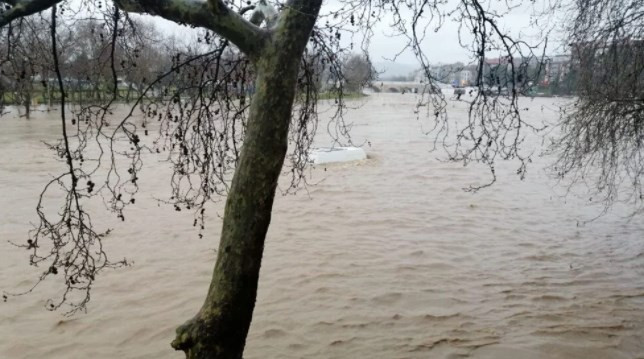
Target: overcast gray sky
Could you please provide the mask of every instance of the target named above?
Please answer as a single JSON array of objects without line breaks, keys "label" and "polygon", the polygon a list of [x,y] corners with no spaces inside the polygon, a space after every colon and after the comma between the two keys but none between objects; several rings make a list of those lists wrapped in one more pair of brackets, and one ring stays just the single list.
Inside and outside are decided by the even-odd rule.
[{"label": "overcast gray sky", "polygon": [[[459,24],[449,18],[437,32],[429,31],[428,35],[423,44],[423,49],[432,64],[461,62],[468,63],[472,61],[471,54],[459,44]],[[537,0],[534,2],[524,1],[527,5],[518,6],[507,13],[500,21],[500,27],[514,36],[532,44],[539,42],[538,35],[541,31],[532,25],[532,16],[535,6],[538,10],[548,0]],[[370,43],[369,52],[374,62],[383,62],[391,58],[402,49],[403,39],[389,36],[392,32],[390,27],[391,19],[384,18],[376,27],[374,35]],[[195,31],[155,17],[153,21],[167,34],[173,33],[183,38],[190,36]],[[414,66],[418,63],[413,54],[408,51],[399,56],[396,62],[402,65],[409,65]],[[550,37],[547,54],[555,54],[563,51],[557,46],[558,40]],[[481,3],[494,7],[498,10],[507,8],[504,1],[493,0]],[[322,13],[335,9],[338,5],[336,0],[325,0]],[[461,30],[462,39],[468,44],[473,37],[465,30]],[[459,1],[451,0],[444,6],[446,10],[454,8]],[[552,26],[553,19],[540,19],[542,25],[549,20],[552,22],[548,26]],[[360,38],[354,38],[355,42],[360,42]],[[512,4],[517,4],[521,1],[516,1]],[[350,41],[345,36],[344,41]],[[148,15],[145,19],[152,19]]]}]

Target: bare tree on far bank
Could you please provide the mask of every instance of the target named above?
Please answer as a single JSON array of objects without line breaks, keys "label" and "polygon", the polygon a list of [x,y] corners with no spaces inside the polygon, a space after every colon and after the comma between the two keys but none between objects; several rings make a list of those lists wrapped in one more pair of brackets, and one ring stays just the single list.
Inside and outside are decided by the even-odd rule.
[{"label": "bare tree on far bank", "polygon": [[363,54],[351,54],[343,63],[343,67],[346,90],[350,92],[359,92],[375,78],[375,71],[368,57]]},{"label": "bare tree on far bank", "polygon": [[51,52],[47,38],[47,24],[38,15],[30,18],[20,20],[5,39],[8,46],[3,46],[0,52],[0,75],[2,83],[0,97],[0,102],[4,103],[10,101],[20,107],[23,117],[30,119],[32,106],[36,99],[36,87],[41,89],[46,88],[46,83],[41,74],[46,73],[51,64],[47,60]]},{"label": "bare tree on far bank", "polygon": [[[145,90],[145,82],[155,78],[172,61],[154,25],[143,22],[138,19],[130,19],[121,27],[118,39],[119,45],[111,53],[111,39],[106,37],[109,30],[104,21],[90,18],[58,25],[59,66],[62,71],[64,85],[67,89],[68,103],[81,104],[86,103],[90,104],[109,99],[112,85],[110,63],[112,59],[118,70],[117,88],[124,94],[116,100],[127,102],[139,96]],[[28,119],[33,105],[46,104],[48,111],[60,98],[60,92],[56,85],[55,71],[51,55],[51,40],[49,36],[50,21],[40,16],[19,19],[2,34],[2,41],[9,46],[0,47],[1,90],[3,94],[0,100],[5,105],[15,105]]]},{"label": "bare tree on far bank", "polygon": [[[524,177],[532,154],[521,150],[526,131],[539,131],[540,125],[523,121],[517,95],[525,92],[539,71],[529,71],[522,64],[539,61],[538,46],[512,38],[499,24],[505,13],[522,1],[507,3],[499,10],[480,0],[465,0],[453,6],[442,2],[414,1],[337,0],[336,6],[324,7],[321,0],[256,1],[115,0],[112,4],[88,1],[73,9],[72,4],[54,0],[0,0],[0,35],[5,36],[24,18],[42,11],[49,20],[51,55],[61,107],[74,110],[71,115],[61,110],[61,141],[50,146],[65,169],[46,185],[37,209],[39,223],[26,242],[16,244],[30,251],[30,263],[45,268],[38,282],[57,278],[63,285],[63,296],[47,303],[52,310],[68,304],[71,312],[86,309],[92,284],[104,270],[128,264],[127,260],[110,260],[102,243],[109,230],[96,228],[83,204],[98,195],[123,222],[127,216],[127,206],[134,205],[141,184],[138,174],[144,165],[142,153],[159,154],[173,165],[169,203],[177,210],[195,211],[194,226],[207,226],[207,204],[223,196],[227,197],[217,259],[203,306],[177,332],[171,346],[192,358],[241,358],[253,314],[266,233],[271,220],[273,200],[280,175],[290,178],[289,190],[305,185],[309,151],[318,126],[318,98],[325,71],[338,86],[331,86],[336,111],[328,127],[337,142],[351,143],[350,126],[344,119],[346,71],[341,61],[354,44],[348,44],[341,39],[359,32],[369,39],[377,22],[391,23],[404,48],[411,50],[419,61],[425,89],[418,97],[417,115],[428,122],[434,146],[444,149],[451,161],[483,163],[490,170],[490,181],[470,188],[475,191],[496,181],[495,163],[504,159],[516,162],[518,176]],[[477,65],[476,92],[469,100],[469,117],[455,125],[430,70],[424,41],[425,34],[448,18],[458,22],[462,33],[471,36],[471,41],[462,41]],[[142,43],[127,38],[138,33],[130,15],[136,13],[150,14],[199,29],[198,45],[183,49],[168,46],[171,60],[154,78],[140,77],[137,95],[126,115],[113,119],[114,105],[128,95],[120,92],[119,81],[140,66]],[[84,61],[82,50],[62,50],[59,23],[82,21],[90,30],[81,34],[89,52]],[[522,58],[521,62],[508,61],[493,83],[500,90],[490,95],[483,71],[489,56],[508,59]],[[43,209],[43,196],[61,190],[65,194],[55,211]],[[69,101],[74,85],[80,86],[76,93],[90,92],[82,101]],[[95,14],[90,20],[78,19],[77,14]],[[137,109],[143,113],[143,120],[134,116]],[[512,89],[501,96],[502,86]],[[72,74],[78,81],[64,81]]]}]

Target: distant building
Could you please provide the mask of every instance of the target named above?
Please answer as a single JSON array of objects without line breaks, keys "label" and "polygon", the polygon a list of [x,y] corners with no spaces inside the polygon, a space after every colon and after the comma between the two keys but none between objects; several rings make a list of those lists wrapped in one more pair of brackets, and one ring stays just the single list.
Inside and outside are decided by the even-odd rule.
[{"label": "distant building", "polygon": [[[471,85],[476,77],[476,66],[472,65],[465,65],[460,62],[449,64],[438,64],[430,66],[429,71],[432,77],[439,82],[458,87]],[[422,71],[419,71],[416,76],[416,81],[422,80],[425,75]]]},{"label": "distant building", "polygon": [[571,60],[571,55],[555,55],[546,59],[544,63],[544,76],[541,85],[547,86],[553,82],[561,82],[570,70]]},{"label": "distant building", "polygon": [[464,87],[468,86],[472,86],[475,85],[475,80],[477,76],[477,67],[474,65],[470,65],[468,66],[467,66],[459,72],[459,78],[460,86]]}]

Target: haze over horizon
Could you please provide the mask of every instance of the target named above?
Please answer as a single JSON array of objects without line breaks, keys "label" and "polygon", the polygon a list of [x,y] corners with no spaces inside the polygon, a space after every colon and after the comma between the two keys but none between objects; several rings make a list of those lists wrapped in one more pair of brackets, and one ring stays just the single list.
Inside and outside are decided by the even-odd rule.
[{"label": "haze over horizon", "polygon": [[[534,15],[550,5],[544,0],[536,0],[533,4],[516,6],[508,11],[499,5],[498,9],[487,9],[491,11],[504,12],[503,18],[499,19],[500,28],[515,37],[537,46],[539,52],[543,52],[543,44],[539,45],[545,37],[549,37],[546,54],[553,55],[565,51],[562,45],[561,32],[558,24],[564,24],[561,18]],[[459,62],[466,64],[472,63],[475,59],[471,50],[465,48],[472,40],[470,30],[464,27],[459,30],[460,22],[454,21],[446,21],[437,28],[428,29],[425,38],[422,43],[428,61],[432,64],[447,64]],[[405,75],[419,67],[417,59],[410,50],[404,50],[404,39],[393,34],[389,20],[384,20],[374,25],[374,33],[367,46],[369,54],[373,63],[381,65],[378,70],[386,69],[386,76],[396,76]],[[132,15],[154,23],[166,36],[171,34],[183,39],[195,36],[199,30],[176,24],[156,16]],[[352,43],[356,53],[360,52],[363,38],[360,34],[353,34],[346,33],[342,36],[349,49]],[[327,0],[323,8],[327,13],[338,7],[337,0]],[[459,2],[450,0],[444,5],[444,9],[452,9]],[[495,57],[494,52],[490,52],[488,57]],[[281,1],[271,1],[276,4]]]}]

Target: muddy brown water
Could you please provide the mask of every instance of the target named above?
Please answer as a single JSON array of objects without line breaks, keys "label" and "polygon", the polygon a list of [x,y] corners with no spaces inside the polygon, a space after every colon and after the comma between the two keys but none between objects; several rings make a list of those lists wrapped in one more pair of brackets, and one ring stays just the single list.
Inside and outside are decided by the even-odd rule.
[{"label": "muddy brown water", "polygon": [[[441,153],[428,153],[430,142],[412,115],[414,99],[411,95],[381,94],[370,96],[360,108],[349,113],[356,141],[367,140],[368,161],[320,167],[311,172],[311,187],[295,196],[278,196],[268,236],[254,319],[249,336],[245,358],[644,358],[644,222],[639,218],[626,220],[627,208],[616,207],[611,213],[587,225],[579,221],[592,217],[600,209],[583,197],[561,197],[562,190],[542,171],[550,159],[536,156],[526,180],[518,181],[511,166],[499,165],[499,183],[474,195],[461,189],[486,178],[484,169],[440,162]],[[193,315],[203,302],[216,253],[220,221],[214,214],[222,208],[214,203],[204,239],[198,239],[190,213],[178,212],[154,199],[168,195],[167,164],[149,157],[140,181],[144,188],[122,224],[96,207],[95,222],[116,228],[105,244],[113,258],[128,257],[133,266],[104,273],[93,290],[88,313],[68,318],[44,309],[45,300],[59,293],[57,283],[45,283],[32,294],[0,302],[0,358],[181,358],[169,346],[175,327]],[[15,291],[28,288],[40,270],[29,267],[27,254],[6,241],[23,241],[35,218],[35,200],[45,181],[62,168],[40,141],[56,139],[59,131],[57,113],[37,113],[31,121],[4,116],[0,121],[0,290]],[[525,102],[528,118],[555,121],[557,100],[537,99]],[[466,109],[461,103],[449,102],[453,118],[463,118]],[[318,143],[329,145],[323,134]]]}]

